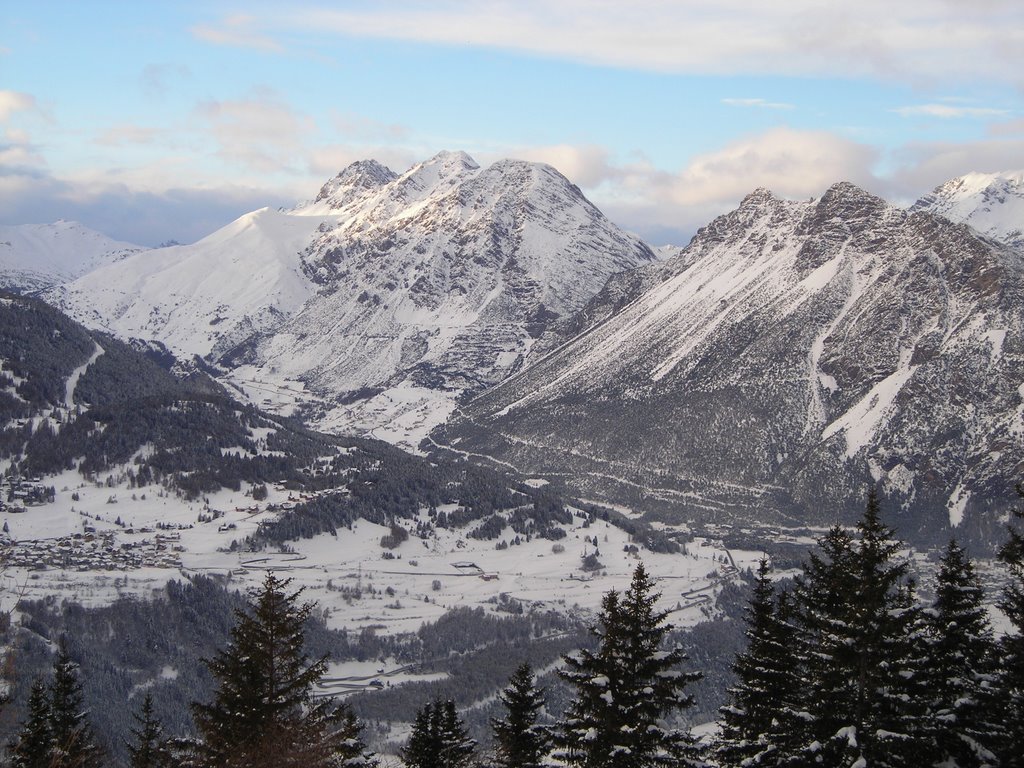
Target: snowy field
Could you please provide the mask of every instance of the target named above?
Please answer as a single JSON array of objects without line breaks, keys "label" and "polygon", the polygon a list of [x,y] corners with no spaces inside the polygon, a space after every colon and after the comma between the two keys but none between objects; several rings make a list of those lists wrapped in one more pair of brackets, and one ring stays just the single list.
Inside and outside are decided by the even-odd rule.
[{"label": "snowy field", "polygon": [[[380,547],[387,528],[361,520],[349,530],[288,543],[287,551],[242,552],[241,543],[262,522],[280,513],[268,511],[266,506],[299,503],[299,495],[271,486],[268,499],[258,503],[245,493],[224,491],[190,503],[153,487],[131,490],[86,482],[73,470],[48,481],[58,489],[55,502],[16,513],[0,512],[23,563],[6,571],[3,598],[8,601],[18,594],[34,600],[51,595],[93,606],[107,604],[121,596],[149,597],[168,580],[201,574],[221,576],[239,590],[257,586],[268,570],[293,578],[326,613],[330,627],[354,630],[370,627],[383,634],[410,633],[454,607],[479,605],[492,609],[499,594],[545,610],[595,612],[605,591],[625,588],[639,558],[659,583],[663,608],[672,611],[672,622],[688,626],[705,619],[713,608],[715,591],[738,570],[755,566],[759,553],[730,551],[701,538],[688,544],[686,554],[629,553],[623,550],[632,543],[625,532],[601,520],[584,528],[585,519],[578,515],[561,542],[537,539],[497,551],[497,541],[512,541],[517,535],[509,528],[496,542],[467,538],[472,526],[456,531],[442,529],[426,540],[413,535],[393,551]],[[603,568],[591,573],[581,570],[582,556],[596,551]],[[53,552],[76,548],[67,567],[54,563]],[[125,553],[143,553],[146,562],[135,566],[124,561]],[[114,564],[87,553],[100,548],[113,552]]]}]

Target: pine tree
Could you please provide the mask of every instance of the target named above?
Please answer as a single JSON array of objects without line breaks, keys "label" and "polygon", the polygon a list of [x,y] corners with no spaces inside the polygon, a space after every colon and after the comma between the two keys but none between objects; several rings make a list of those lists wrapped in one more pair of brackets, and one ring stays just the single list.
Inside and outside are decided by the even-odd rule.
[{"label": "pine tree", "polygon": [[438,714],[438,730],[441,747],[440,755],[441,757],[440,768],[467,768],[472,764],[476,746],[476,742],[470,738],[467,729],[458,715],[453,700],[447,700],[440,706]]},{"label": "pine tree", "polygon": [[28,701],[28,716],[16,740],[10,747],[12,768],[48,768],[50,764],[53,739],[50,723],[50,709],[47,686],[42,680],[37,678],[33,683]]},{"label": "pine tree", "polygon": [[70,658],[64,640],[59,647],[53,670],[53,677],[49,687],[50,726],[52,739],[50,768],[97,768],[102,765],[102,751],[97,744],[83,704],[82,687],[77,675],[77,666]]},{"label": "pine tree", "polygon": [[207,664],[219,684],[210,704],[194,704],[194,717],[201,739],[192,745],[195,764],[220,768],[271,766],[278,768],[291,765],[312,768],[373,763],[372,756],[365,752],[360,736],[361,728],[346,707],[337,705],[329,697],[314,701],[311,690],[327,670],[327,656],[311,662],[304,652],[304,627],[314,604],[297,602],[302,591],[288,592],[290,580],[281,580],[269,572],[249,611],[238,611],[229,647],[221,651]]},{"label": "pine tree", "polygon": [[410,737],[401,755],[403,762],[410,768],[468,768],[472,763],[475,752],[476,742],[470,739],[464,725],[458,715],[453,701],[438,700],[424,706],[417,714]]},{"label": "pine tree", "polygon": [[127,744],[131,768],[170,768],[174,763],[168,749],[162,726],[154,714],[151,693],[146,693],[140,712],[133,715],[138,727],[130,728],[135,740]]},{"label": "pine tree", "polygon": [[821,542],[824,557],[813,555],[797,585],[801,634],[801,660],[806,669],[807,685],[804,690],[806,716],[801,760],[820,760],[833,765],[852,765],[863,759],[873,767],[919,765],[928,745],[925,741],[924,640],[906,561],[896,559],[902,545],[894,539],[894,531],[882,523],[877,495],[871,492],[855,540],[836,526]]},{"label": "pine tree", "polygon": [[721,731],[714,751],[721,766],[765,766],[782,764],[789,740],[798,726],[794,713],[794,707],[799,698],[800,684],[793,651],[794,630],[789,621],[789,601],[784,593],[776,603],[767,559],[761,559],[753,594],[747,613],[747,649],[737,657],[733,667],[738,683],[729,690],[730,702],[721,709]]},{"label": "pine tree", "polygon": [[845,635],[848,624],[848,597],[856,587],[852,578],[854,553],[852,536],[839,526],[835,526],[818,542],[820,553],[812,552],[796,580],[794,595],[794,621],[798,627],[794,648],[799,667],[805,678],[796,707],[800,714],[797,730],[793,733],[789,758],[797,764],[818,758],[822,747],[822,736],[834,734],[846,725],[846,703],[851,697],[849,690],[852,684],[846,659]]},{"label": "pine tree", "polygon": [[543,692],[535,687],[533,671],[528,663],[523,663],[515,672],[499,697],[506,710],[505,719],[491,719],[496,746],[494,764],[500,768],[540,768],[550,748],[551,737],[548,729],[537,723],[538,716],[545,703]]},{"label": "pine tree", "polygon": [[689,733],[665,727],[664,719],[676,711],[692,705],[692,697],[684,692],[685,686],[699,678],[699,674],[678,670],[687,657],[680,648],[664,649],[663,644],[672,625],[665,623],[666,613],[657,611],[655,606],[660,595],[651,593],[653,583],[641,564],[634,573],[630,587],[620,596],[614,589],[604,596],[597,624],[591,631],[601,640],[597,652],[581,651],[578,655],[564,657],[565,668],[558,674],[576,688],[577,696],[568,709],[560,733],[556,735],[557,757],[569,764],[587,768],[646,768],[653,766],[697,764],[697,751]]},{"label": "pine tree", "polygon": [[[1008,567],[1010,580],[1003,592],[1000,607],[1013,625],[1015,632],[1005,634],[1000,642],[998,679],[999,693],[999,715],[1004,725],[998,745],[998,754],[1002,765],[1008,768],[1022,768],[1024,764],[1024,750],[1020,749],[1024,741],[1024,532],[1012,525],[1008,528],[1009,539],[999,550],[999,559]],[[1024,519],[1024,509],[1018,508],[1013,511],[1016,518]],[[1018,495],[1024,497],[1024,487],[1017,485]]]},{"label": "pine tree", "polygon": [[418,711],[408,740],[401,753],[402,762],[409,768],[439,768],[440,764],[439,754],[440,750],[435,729],[436,717],[433,713],[435,704],[429,703]]},{"label": "pine tree", "polygon": [[993,649],[992,633],[982,601],[984,593],[970,560],[955,540],[951,540],[941,559],[934,604],[925,614],[925,622],[928,627],[930,667],[928,675],[929,691],[930,736],[937,749],[936,761],[941,764],[955,764],[961,768],[978,768],[992,765],[995,757],[987,746],[990,728],[984,720],[982,707],[990,680],[988,669]]}]

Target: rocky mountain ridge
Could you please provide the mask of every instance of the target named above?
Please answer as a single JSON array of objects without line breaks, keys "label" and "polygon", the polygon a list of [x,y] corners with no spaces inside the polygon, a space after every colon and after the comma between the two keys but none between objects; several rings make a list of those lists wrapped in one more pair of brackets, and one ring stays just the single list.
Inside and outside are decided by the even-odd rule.
[{"label": "rocky mountain ridge", "polygon": [[[328,423],[390,424],[397,420],[440,423],[462,391],[480,391],[521,367],[535,343],[556,320],[571,316],[615,274],[656,259],[643,242],[618,230],[568,180],[548,165],[503,160],[481,170],[465,153],[441,155],[388,182],[353,204],[361,211],[321,230],[302,256],[303,270],[322,287],[319,293],[273,335],[259,340],[246,353],[264,378],[272,368],[278,375],[301,379],[316,392],[336,397],[369,390],[381,391],[365,403],[326,413]],[[401,400],[398,414],[390,407]]]},{"label": "rocky mountain ridge", "polygon": [[800,520],[825,524],[857,514],[868,486],[876,482],[901,511],[902,528],[920,537],[941,539],[957,526],[980,535],[994,526],[1021,474],[1024,443],[1024,354],[1024,256],[1021,251],[983,238],[968,227],[928,213],[905,211],[844,182],[810,203],[780,200],[764,189],[748,195],[737,209],[712,221],[677,257],[632,276],[616,278],[594,301],[578,335],[535,364],[466,404],[434,439],[463,454],[484,456],[529,473],[571,478],[581,491],[619,503],[661,506],[671,515],[738,522]]},{"label": "rocky mountain ridge", "polygon": [[611,275],[657,259],[649,247],[610,222],[565,177],[549,166],[506,159],[482,169],[465,153],[443,152],[399,175],[372,160],[355,163],[327,182],[314,200],[287,211],[260,210],[247,215],[197,243],[133,256],[52,291],[47,298],[81,321],[125,338],[156,339],[182,358],[198,356],[229,370],[239,389],[261,402],[267,390],[299,392],[310,420],[326,427],[369,432],[385,426],[383,436],[414,445],[450,412],[460,392],[486,388],[521,367],[534,344],[551,324],[580,310]]}]

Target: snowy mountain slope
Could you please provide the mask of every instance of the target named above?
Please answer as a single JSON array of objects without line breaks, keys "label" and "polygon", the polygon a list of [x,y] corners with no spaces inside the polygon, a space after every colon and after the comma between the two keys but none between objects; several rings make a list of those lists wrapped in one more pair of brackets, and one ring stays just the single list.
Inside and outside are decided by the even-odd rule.
[{"label": "snowy mountain slope", "polygon": [[645,244],[615,227],[563,176],[550,166],[507,160],[482,169],[464,152],[443,152],[399,175],[371,160],[353,164],[324,185],[315,199],[288,211],[257,210],[195,244],[140,254],[92,273],[49,294],[48,299],[87,325],[104,328],[119,336],[157,340],[181,357],[199,355],[228,369],[239,390],[258,398],[268,390],[296,392],[313,409],[321,427],[359,429],[413,445],[452,410],[458,392],[486,387],[519,368],[535,342],[554,321],[575,314],[612,275],[657,259]]},{"label": "snowy mountain slope", "polygon": [[309,243],[323,219],[319,217],[291,215],[263,208],[244,216],[194,244],[140,252],[98,269],[69,284],[53,289],[45,298],[88,326],[103,328],[119,336],[159,340],[181,357],[206,356],[219,344],[233,345],[252,334],[275,326],[308,299],[316,286],[300,268],[298,253]]},{"label": "snowy mountain slope", "polygon": [[[726,552],[720,543],[693,541],[685,550],[663,533],[605,510],[571,507],[556,491],[472,465],[413,456],[378,441],[320,435],[240,404],[204,376],[177,378],[122,342],[86,329],[38,299],[0,294],[0,535],[7,580],[26,587],[0,595],[8,609],[12,596],[40,599],[56,594],[92,605],[108,604],[126,593],[146,599],[167,580],[195,574],[215,574],[255,585],[269,567],[291,574],[332,611],[334,626],[358,629],[371,625],[385,634],[410,633],[454,607],[481,604],[495,611],[499,593],[547,610],[597,609],[602,590],[628,582],[639,549],[652,573],[671,577],[679,590],[663,599],[667,610],[685,593],[692,598],[674,608],[686,625],[708,617],[701,607],[735,577],[736,564],[753,565],[757,553]],[[581,573],[581,554],[597,552],[600,533],[602,573]],[[378,583],[361,601],[347,590],[364,589],[371,580]],[[390,599],[399,591],[406,606]]]},{"label": "snowy mountain slope", "polygon": [[1024,354],[1024,266],[1021,252],[980,238],[968,228],[922,212],[909,214],[844,182],[811,203],[783,202],[762,189],[750,194],[736,210],[711,222],[677,257],[657,267],[658,282],[639,279],[618,294],[604,319],[529,368],[469,402],[434,439],[464,454],[488,456],[526,471],[570,475],[587,491],[627,503],[652,496],[686,517],[737,521],[799,519],[826,524],[858,513],[866,487],[876,479],[903,515],[904,535],[942,538],[956,524],[979,533],[1010,503],[1024,445]]},{"label": "snowy mountain slope", "polygon": [[52,224],[0,225],[0,288],[28,291],[35,291],[72,280],[104,264],[110,263],[142,250],[140,246],[114,240],[77,222],[60,220]]},{"label": "snowy mountain slope", "polygon": [[966,223],[989,237],[1020,246],[1024,246],[1024,171],[988,174],[970,173],[946,182],[916,202],[911,211],[927,211],[944,216],[954,221]]},{"label": "snowy mountain slope", "polygon": [[399,384],[430,389],[477,389],[496,382],[520,365],[534,342],[552,320],[575,312],[614,274],[655,258],[648,248],[612,225],[562,176],[548,166],[506,160],[481,170],[464,154],[443,154],[409,171],[363,205],[363,212],[322,233],[303,256],[306,271],[326,287],[279,332],[257,346],[256,360],[287,375],[304,378],[316,391],[338,393]]}]

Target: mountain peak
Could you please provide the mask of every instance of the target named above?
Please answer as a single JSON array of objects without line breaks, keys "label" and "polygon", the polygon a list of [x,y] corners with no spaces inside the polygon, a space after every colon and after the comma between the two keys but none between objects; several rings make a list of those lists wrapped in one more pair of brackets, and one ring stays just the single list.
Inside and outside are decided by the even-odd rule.
[{"label": "mountain peak", "polygon": [[327,202],[332,209],[341,208],[367,192],[377,189],[396,179],[398,175],[374,159],[367,159],[352,163],[323,185],[313,203]]},{"label": "mountain peak", "polygon": [[761,207],[766,204],[777,200],[776,196],[766,187],[757,187],[743,198],[739,206],[740,208]]},{"label": "mountain peak", "polygon": [[842,181],[834,184],[826,190],[815,206],[816,211],[815,220],[824,221],[831,218],[848,219],[852,217],[859,218],[866,214],[878,214],[888,207],[887,203],[882,199],[847,181]]},{"label": "mountain peak", "polygon": [[832,200],[839,199],[853,200],[867,202],[881,201],[881,199],[853,183],[848,181],[839,181],[830,186],[821,199],[823,200],[828,199]]},{"label": "mountain peak", "polygon": [[440,190],[448,189],[455,186],[478,171],[480,166],[467,153],[460,151],[442,151],[425,161],[415,165],[399,177],[395,184],[396,199],[406,204],[423,199]]},{"label": "mountain peak", "polygon": [[924,211],[942,216],[959,223],[965,223],[991,238],[1018,245],[1024,244],[1024,170],[990,173],[971,172],[945,182],[921,198],[911,207],[910,211]]},{"label": "mountain peak", "polygon": [[480,168],[477,162],[467,153],[463,151],[454,151],[442,150],[421,165],[425,166],[432,165],[441,165],[447,168],[460,169],[471,171]]}]

